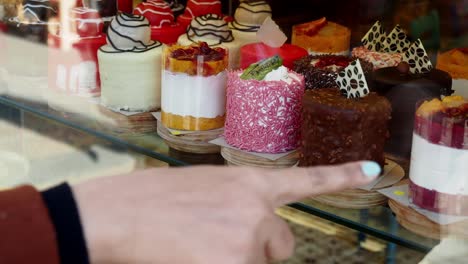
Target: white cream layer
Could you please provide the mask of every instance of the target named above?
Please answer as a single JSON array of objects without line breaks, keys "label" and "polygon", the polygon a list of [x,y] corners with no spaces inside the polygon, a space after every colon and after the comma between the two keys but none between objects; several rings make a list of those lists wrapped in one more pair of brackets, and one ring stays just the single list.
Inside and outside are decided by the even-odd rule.
[{"label": "white cream layer", "polygon": [[457,194],[468,195],[468,149],[458,149],[431,143],[414,132],[413,137],[410,172],[410,179],[416,184],[427,189],[449,194]]},{"label": "white cream layer", "polygon": [[164,71],[162,78],[162,102],[161,107],[162,111],[176,115],[208,118],[213,118],[225,115],[226,93],[227,72],[224,71],[216,75],[204,77],[205,76],[193,76],[182,73],[175,73],[168,71]]},{"label": "white cream layer", "polygon": [[110,108],[132,111],[147,111],[160,107],[161,99],[161,59],[162,47],[157,47],[141,53],[128,52],[114,53],[106,53],[98,50],[98,58],[101,82],[101,103]]},{"label": "white cream layer", "polygon": [[[240,49],[241,45],[237,39],[233,39],[235,40],[231,42],[224,42],[219,45],[215,45],[210,47],[222,47],[228,49],[229,63],[229,69],[238,69],[240,64]],[[185,46],[191,45],[195,43],[188,39],[187,34],[182,34],[178,39],[178,44]],[[207,42],[208,46],[216,43],[219,41],[208,38],[202,38],[194,37],[193,40],[198,42],[199,41],[203,41]]]},{"label": "white cream layer", "polygon": [[454,95],[459,95],[464,97],[468,99],[468,79],[452,79],[452,89],[455,90]]}]

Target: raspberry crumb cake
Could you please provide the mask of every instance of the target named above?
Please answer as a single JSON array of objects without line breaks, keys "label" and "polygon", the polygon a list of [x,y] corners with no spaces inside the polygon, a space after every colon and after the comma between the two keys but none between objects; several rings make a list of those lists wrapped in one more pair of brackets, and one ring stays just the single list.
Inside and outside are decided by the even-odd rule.
[{"label": "raspberry crumb cake", "polygon": [[413,137],[412,155],[410,171],[410,197],[413,203],[422,208],[439,213],[461,215],[468,215],[468,100],[458,96],[447,96],[443,100],[435,99],[423,102],[416,111],[415,123]]}]

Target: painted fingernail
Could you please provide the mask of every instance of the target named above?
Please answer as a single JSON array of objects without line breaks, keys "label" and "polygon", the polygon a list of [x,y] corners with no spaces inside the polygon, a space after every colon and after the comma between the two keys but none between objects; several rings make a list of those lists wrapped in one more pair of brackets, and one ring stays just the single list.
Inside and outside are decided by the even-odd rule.
[{"label": "painted fingernail", "polygon": [[374,178],[381,174],[381,170],[380,165],[373,161],[366,161],[361,163],[361,169],[364,175],[370,178]]}]

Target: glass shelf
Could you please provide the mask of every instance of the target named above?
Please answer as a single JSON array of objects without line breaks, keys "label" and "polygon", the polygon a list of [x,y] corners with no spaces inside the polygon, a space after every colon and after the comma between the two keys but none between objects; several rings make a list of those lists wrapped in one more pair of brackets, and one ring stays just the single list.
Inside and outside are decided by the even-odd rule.
[{"label": "glass shelf", "polygon": [[[205,155],[184,153],[169,148],[156,132],[138,133],[115,133],[108,124],[99,122],[93,116],[75,113],[68,113],[63,110],[56,110],[43,101],[39,100],[35,101],[3,94],[0,98],[0,107],[11,107],[38,115],[74,128],[93,136],[130,150],[165,162],[172,166],[182,166],[198,164],[224,164],[223,158],[218,154]],[[420,252],[428,252],[438,241],[422,237],[410,232],[399,225],[391,211],[388,207],[380,206],[365,210],[343,209],[334,208],[311,200],[307,200],[289,205],[296,209],[331,221],[379,238]],[[98,106],[90,104],[91,109]]]}]

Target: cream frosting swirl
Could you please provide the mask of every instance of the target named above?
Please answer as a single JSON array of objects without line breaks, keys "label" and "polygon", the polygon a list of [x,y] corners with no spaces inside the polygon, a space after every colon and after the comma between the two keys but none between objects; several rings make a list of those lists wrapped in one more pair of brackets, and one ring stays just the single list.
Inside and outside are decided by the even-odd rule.
[{"label": "cream frosting swirl", "polygon": [[111,22],[107,33],[107,45],[100,48],[101,51],[109,53],[132,52],[142,52],[161,46],[161,43],[151,40],[151,33],[150,24],[147,19],[143,16],[123,13],[119,13]]},{"label": "cream frosting swirl", "polygon": [[199,41],[204,41],[211,45],[216,45],[220,44],[224,42],[232,42],[234,39],[232,32],[229,28],[228,24],[221,16],[214,14],[209,14],[197,17],[193,19],[187,31],[187,38],[191,41],[195,43]]}]

